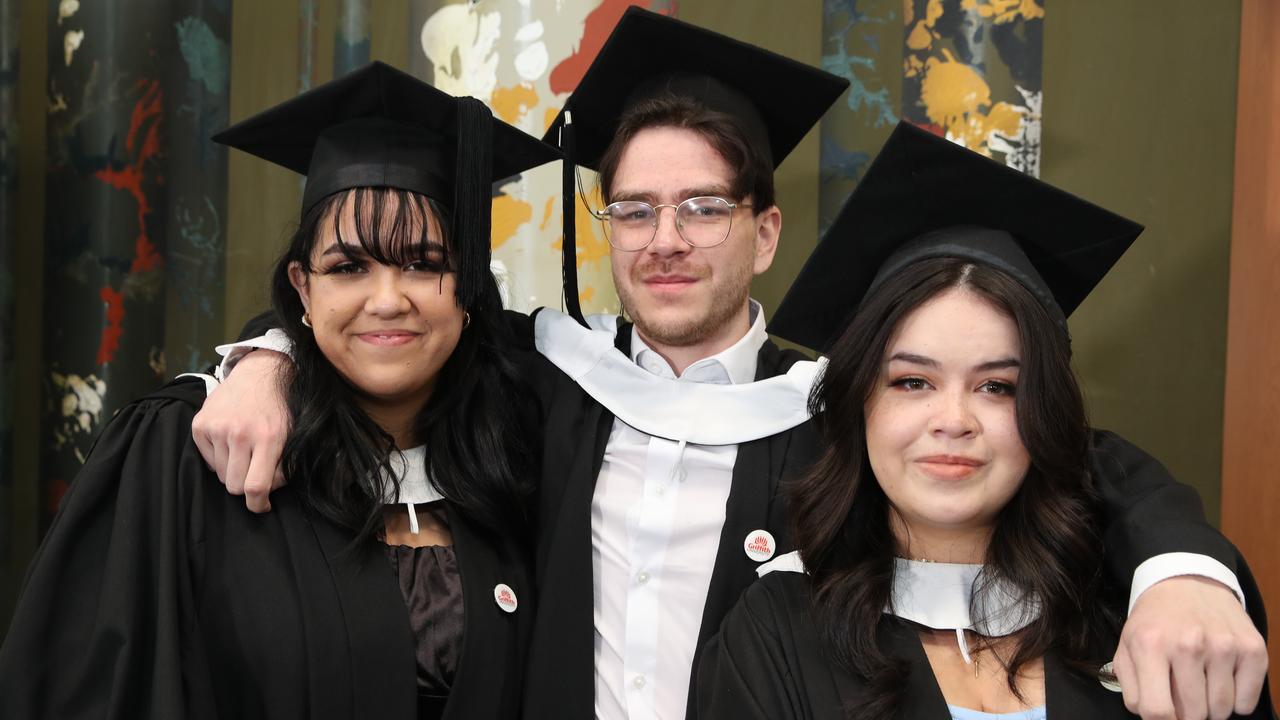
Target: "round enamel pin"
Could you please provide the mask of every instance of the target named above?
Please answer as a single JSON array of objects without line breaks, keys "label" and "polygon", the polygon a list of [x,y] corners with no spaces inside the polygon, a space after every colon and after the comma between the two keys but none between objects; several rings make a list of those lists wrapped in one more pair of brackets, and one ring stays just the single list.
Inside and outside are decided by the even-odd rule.
[{"label": "round enamel pin", "polygon": [[1114,673],[1114,667],[1112,662],[1108,662],[1099,668],[1099,680],[1101,685],[1108,690],[1116,693],[1123,692]]},{"label": "round enamel pin", "polygon": [[494,589],[494,597],[495,601],[500,608],[507,613],[511,613],[515,612],[518,606],[518,601],[514,590],[509,586],[500,582]]},{"label": "round enamel pin", "polygon": [[772,558],[776,551],[776,545],[775,538],[768,531],[760,529],[753,531],[747,535],[744,544],[744,550],[749,558],[757,562],[763,562]]}]

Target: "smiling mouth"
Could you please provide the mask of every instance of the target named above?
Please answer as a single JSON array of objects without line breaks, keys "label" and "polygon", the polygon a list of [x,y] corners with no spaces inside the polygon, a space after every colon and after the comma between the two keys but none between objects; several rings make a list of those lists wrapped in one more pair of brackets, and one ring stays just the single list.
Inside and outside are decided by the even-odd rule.
[{"label": "smiling mouth", "polygon": [[369,344],[380,347],[393,347],[406,344],[417,338],[420,334],[401,331],[392,331],[388,332],[374,332],[357,334],[357,337],[363,341]]},{"label": "smiling mouth", "polygon": [[982,461],[969,457],[938,455],[919,459],[915,462],[929,475],[941,479],[963,479],[972,475],[986,464]]}]

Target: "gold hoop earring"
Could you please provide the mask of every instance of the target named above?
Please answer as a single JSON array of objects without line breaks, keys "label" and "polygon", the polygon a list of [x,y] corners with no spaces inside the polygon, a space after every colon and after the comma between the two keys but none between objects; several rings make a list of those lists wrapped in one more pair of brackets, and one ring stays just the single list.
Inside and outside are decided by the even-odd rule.
[{"label": "gold hoop earring", "polygon": [[304,326],[308,328],[313,328],[312,324],[310,320],[309,313],[305,312],[302,316],[301,321]]},{"label": "gold hoop earring", "polygon": [[464,330],[468,328],[471,321],[471,318],[468,311],[464,311],[463,323],[462,327]]}]

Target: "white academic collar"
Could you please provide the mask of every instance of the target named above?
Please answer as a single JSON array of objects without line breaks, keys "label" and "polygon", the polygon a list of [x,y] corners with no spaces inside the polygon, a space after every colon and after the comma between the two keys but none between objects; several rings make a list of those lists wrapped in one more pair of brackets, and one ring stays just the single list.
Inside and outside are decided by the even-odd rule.
[{"label": "white academic collar", "polygon": [[584,328],[566,314],[543,308],[535,318],[535,342],[537,350],[619,420],[644,433],[673,441],[706,445],[734,445],[778,434],[806,422],[809,416],[807,404],[811,386],[826,364],[826,360],[796,362],[785,374],[759,381],[727,385],[685,382],[650,374],[615,349],[618,316],[596,314],[587,318],[590,328]]},{"label": "white academic collar", "polygon": [[385,504],[405,504],[410,523],[410,530],[414,535],[419,532],[419,525],[414,505],[433,502],[443,499],[443,495],[430,482],[426,467],[425,446],[419,446],[405,450],[392,453],[389,460],[393,473],[399,478],[399,492],[397,498],[394,487],[387,487],[387,496],[383,498]]},{"label": "white academic collar", "polygon": [[[966,663],[971,662],[965,631],[971,631],[986,637],[1001,637],[1013,634],[1033,623],[1040,615],[1040,602],[1034,598],[1024,601],[1020,592],[1003,582],[993,582],[986,586],[985,592],[975,597],[973,591],[974,583],[984,565],[940,563],[895,558],[894,579],[890,604],[884,609],[885,613],[937,630],[954,630],[960,650]],[[807,572],[797,551],[782,555],[756,569],[760,577],[773,571]]]},{"label": "white academic collar", "polygon": [[[749,328],[746,334],[730,347],[714,355],[701,359],[690,365],[680,374],[679,379],[696,382],[711,382],[721,384],[743,384],[755,381],[760,349],[768,339],[761,305],[753,299],[749,299]],[[634,362],[649,371],[661,376],[675,378],[675,373],[664,358],[645,343],[634,324],[631,329],[631,357]]]}]

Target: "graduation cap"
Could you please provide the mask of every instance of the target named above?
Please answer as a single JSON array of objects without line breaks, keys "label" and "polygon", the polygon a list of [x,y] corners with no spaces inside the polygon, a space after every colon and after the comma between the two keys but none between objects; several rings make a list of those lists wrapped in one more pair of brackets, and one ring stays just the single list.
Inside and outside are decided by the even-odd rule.
[{"label": "graduation cap", "polygon": [[420,193],[451,208],[453,216],[453,253],[457,260],[459,301],[467,308],[479,297],[482,273],[489,273],[492,182],[559,158],[558,150],[496,119],[481,101],[467,97],[454,97],[384,63],[375,62],[232,125],[213,137],[214,141],[246,152],[306,176],[301,212],[303,216],[330,195],[357,187],[389,187]]},{"label": "graduation cap", "polygon": [[1142,226],[1023,173],[903,121],[898,125],[789,289],[768,327],[772,334],[823,352],[837,339],[868,292],[911,263],[930,258],[956,256],[1002,270],[1027,287],[1066,333],[1066,319],[1095,287],[1143,230]]},{"label": "graduation cap", "polygon": [[631,6],[624,14],[543,138],[545,142],[559,144],[565,155],[562,184],[565,213],[563,254],[566,307],[571,315],[582,318],[577,296],[575,226],[570,209],[574,207],[574,165],[596,170],[625,113],[643,101],[666,96],[689,97],[736,120],[748,141],[777,167],[847,87],[847,80],[769,51],[658,13]]}]

